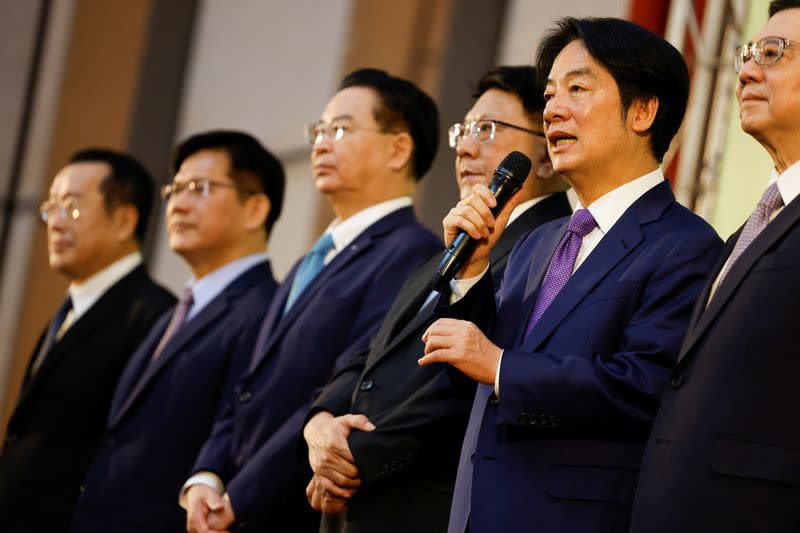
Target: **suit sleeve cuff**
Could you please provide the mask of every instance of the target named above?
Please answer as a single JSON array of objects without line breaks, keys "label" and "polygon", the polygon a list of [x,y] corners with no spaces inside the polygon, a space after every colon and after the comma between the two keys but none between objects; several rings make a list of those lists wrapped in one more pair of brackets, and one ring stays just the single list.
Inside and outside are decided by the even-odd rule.
[{"label": "suit sleeve cuff", "polygon": [[212,472],[208,471],[201,471],[192,476],[186,481],[181,489],[179,496],[179,504],[182,508],[187,509],[187,502],[186,493],[193,485],[205,485],[212,488],[220,495],[224,494],[225,490],[225,486],[221,478]]}]

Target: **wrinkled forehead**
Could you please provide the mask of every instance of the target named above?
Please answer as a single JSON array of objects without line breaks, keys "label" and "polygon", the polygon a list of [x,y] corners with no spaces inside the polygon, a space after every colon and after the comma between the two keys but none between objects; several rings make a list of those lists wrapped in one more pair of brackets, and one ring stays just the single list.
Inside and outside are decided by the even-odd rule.
[{"label": "wrinkled forehead", "polygon": [[779,12],[768,20],[766,24],[750,41],[755,42],[765,37],[772,36],[787,38],[793,41],[800,41],[800,8],[794,8]]}]

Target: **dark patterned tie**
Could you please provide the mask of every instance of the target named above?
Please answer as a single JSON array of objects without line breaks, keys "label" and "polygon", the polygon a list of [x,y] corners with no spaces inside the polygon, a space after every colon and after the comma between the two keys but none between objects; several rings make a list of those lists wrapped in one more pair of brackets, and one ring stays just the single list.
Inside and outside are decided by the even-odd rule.
[{"label": "dark patterned tie", "polygon": [[776,181],[766,189],[758,203],[756,208],[747,221],[741,233],[738,238],[730,257],[720,275],[717,284],[718,287],[727,275],[733,265],[740,256],[769,223],[770,217],[775,210],[784,205],[781,195]]},{"label": "dark patterned tie", "polygon": [[38,352],[31,368],[31,375],[35,374],[41,366],[50,350],[58,339],[58,333],[65,321],[67,316],[73,308],[71,297],[72,296],[68,295],[56,312],[48,328],[47,333]]},{"label": "dark patterned tie", "polygon": [[299,267],[288,296],[284,310],[285,315],[297,299],[311,282],[324,267],[324,260],[326,256],[335,246],[330,233],[326,232],[318,240],[303,260]]},{"label": "dark patterned tie", "polygon": [[151,358],[152,362],[158,359],[167,343],[184,322],[193,304],[193,295],[191,287],[187,287],[184,292],[175,309],[169,324]]}]

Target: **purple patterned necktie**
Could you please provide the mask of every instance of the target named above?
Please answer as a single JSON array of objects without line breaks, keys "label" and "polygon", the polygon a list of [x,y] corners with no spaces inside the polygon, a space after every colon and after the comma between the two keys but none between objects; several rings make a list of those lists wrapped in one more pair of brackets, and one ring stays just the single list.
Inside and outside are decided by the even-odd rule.
[{"label": "purple patterned necktie", "polygon": [[[494,390],[492,385],[478,384],[467,428],[462,446],[448,529],[448,533],[463,533],[469,517],[471,507],[473,464],[479,435],[486,407]],[[582,238],[596,227],[596,223],[589,210],[581,209],[573,214],[567,231],[559,243],[552,258],[545,277],[530,321],[526,331],[527,335],[572,274],[574,264],[581,246]]]},{"label": "purple patterned necktie", "polygon": [[184,292],[174,311],[168,326],[151,358],[152,362],[158,358],[169,340],[184,322],[193,304],[193,298],[192,289],[187,287]]},{"label": "purple patterned necktie", "polygon": [[572,275],[575,263],[584,237],[592,231],[597,225],[591,213],[586,209],[578,209],[572,216],[567,231],[559,243],[552,257],[540,289],[535,305],[524,335],[527,336]]},{"label": "purple patterned necktie", "polygon": [[722,271],[717,282],[717,286],[719,286],[730,270],[733,265],[740,256],[768,224],[772,213],[778,208],[784,205],[784,203],[776,182],[766,189],[758,203],[756,208],[747,221],[736,243],[728,261]]}]

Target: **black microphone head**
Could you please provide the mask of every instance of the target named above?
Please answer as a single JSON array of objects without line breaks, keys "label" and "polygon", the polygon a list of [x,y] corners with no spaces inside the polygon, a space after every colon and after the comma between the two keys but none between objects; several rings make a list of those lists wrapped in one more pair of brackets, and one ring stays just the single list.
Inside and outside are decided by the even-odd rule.
[{"label": "black microphone head", "polygon": [[503,177],[516,181],[519,187],[523,185],[532,167],[532,162],[526,155],[518,151],[511,151],[501,162],[495,171],[493,182]]}]

